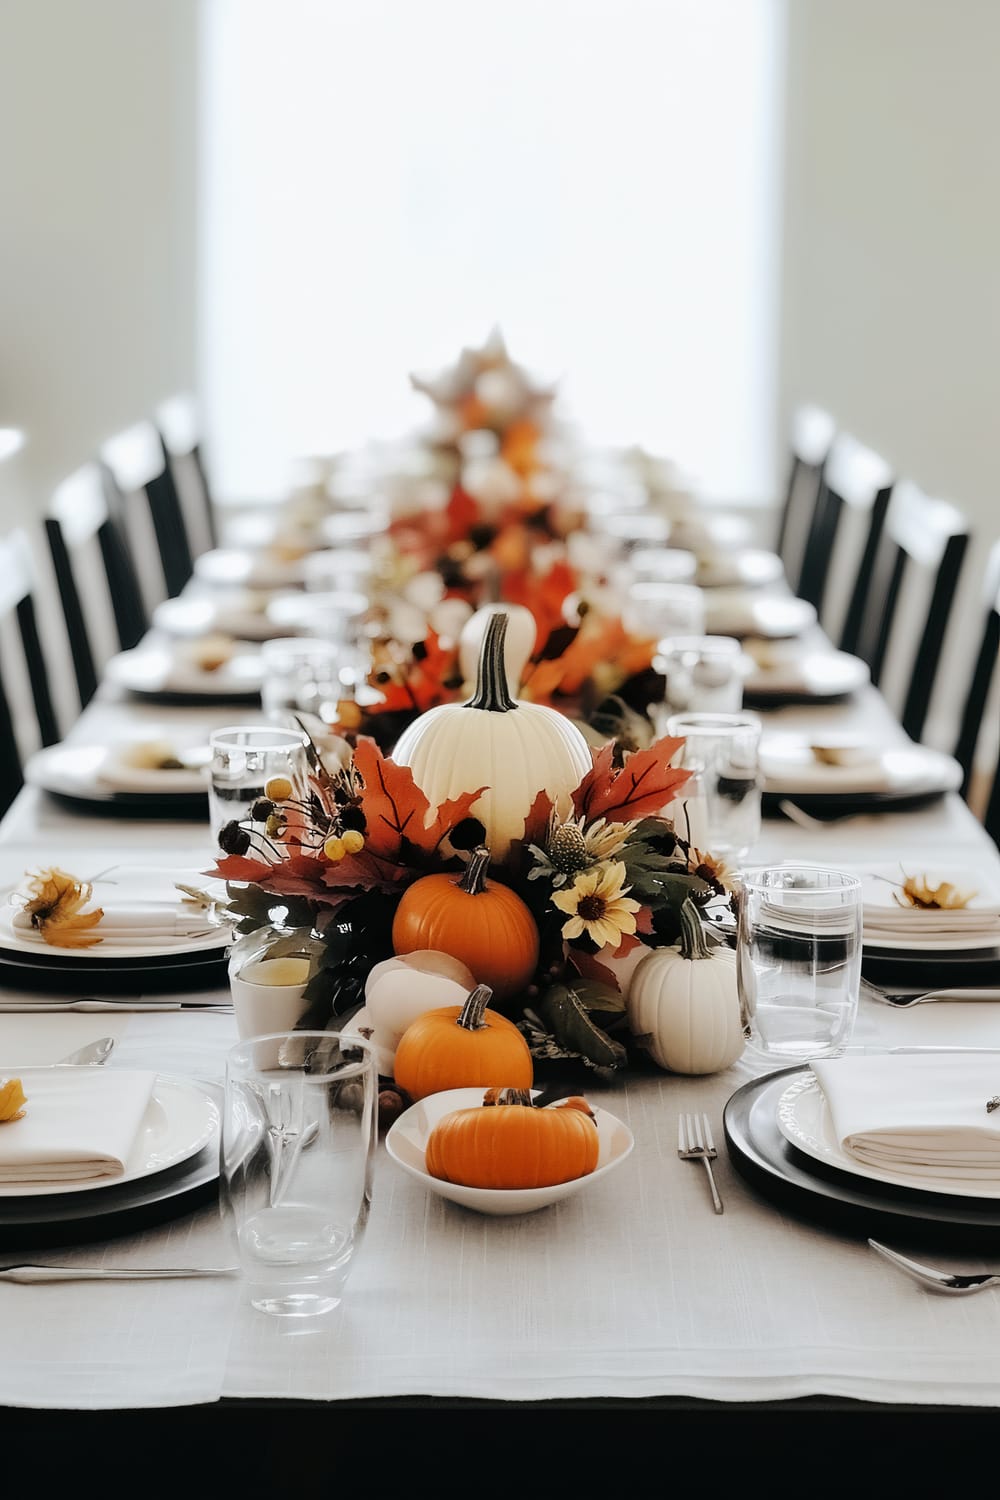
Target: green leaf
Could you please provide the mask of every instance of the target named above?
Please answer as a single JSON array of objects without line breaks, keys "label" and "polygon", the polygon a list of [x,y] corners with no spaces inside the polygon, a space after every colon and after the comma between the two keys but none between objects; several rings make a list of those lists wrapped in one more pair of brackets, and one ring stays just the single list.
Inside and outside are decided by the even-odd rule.
[{"label": "green leaf", "polygon": [[561,984],[552,986],[540,999],[536,1008],[543,1023],[562,1046],[604,1068],[620,1069],[625,1067],[627,1060],[625,1048],[610,1037],[594,1023],[576,992]]}]

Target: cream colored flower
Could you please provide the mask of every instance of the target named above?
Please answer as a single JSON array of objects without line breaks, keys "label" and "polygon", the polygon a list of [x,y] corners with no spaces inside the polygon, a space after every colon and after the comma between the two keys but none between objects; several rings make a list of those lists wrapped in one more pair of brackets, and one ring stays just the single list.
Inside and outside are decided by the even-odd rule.
[{"label": "cream colored flower", "polygon": [[617,861],[579,873],[570,889],[553,893],[552,902],[570,918],[562,927],[563,939],[577,938],[585,934],[599,947],[610,945],[618,946],[623,935],[635,933],[636,927],[635,913],[640,910],[640,903],[627,897],[625,864]]}]

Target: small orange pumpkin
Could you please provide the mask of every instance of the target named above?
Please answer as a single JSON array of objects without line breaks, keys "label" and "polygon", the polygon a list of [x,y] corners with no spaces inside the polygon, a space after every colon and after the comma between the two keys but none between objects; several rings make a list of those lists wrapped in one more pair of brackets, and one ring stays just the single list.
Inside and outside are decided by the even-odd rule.
[{"label": "small orange pumpkin", "polygon": [[478,985],[462,1006],[449,1006],[427,1011],[408,1025],[397,1045],[394,1062],[394,1081],[416,1101],[434,1092],[463,1087],[502,1087],[509,1083],[529,1089],[533,1080],[533,1062],[527,1042],[513,1022],[486,1007],[492,993],[487,985]]},{"label": "small orange pumpkin", "polygon": [[586,1100],[576,1095],[553,1106],[537,1107],[526,1090],[509,1088],[487,1090],[482,1106],[454,1111],[442,1117],[432,1129],[424,1152],[427,1173],[442,1180],[471,1187],[509,1189],[539,1188],[566,1182],[593,1172],[598,1162],[599,1142],[595,1119]]},{"label": "small orange pumpkin", "polygon": [[505,884],[485,878],[490,858],[489,850],[482,846],[474,851],[460,881],[447,874],[426,875],[412,884],[402,896],[392,926],[392,945],[397,956],[426,949],[441,951],[466,964],[478,981],[489,986],[498,1002],[518,995],[533,976],[539,958],[539,936],[535,920],[523,900]]}]

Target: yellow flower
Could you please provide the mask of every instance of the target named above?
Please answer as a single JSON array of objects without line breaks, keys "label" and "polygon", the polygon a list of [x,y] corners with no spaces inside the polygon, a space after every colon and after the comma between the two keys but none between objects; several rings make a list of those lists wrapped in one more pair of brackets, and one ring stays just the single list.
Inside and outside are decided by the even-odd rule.
[{"label": "yellow flower", "polygon": [[627,897],[625,863],[616,861],[580,873],[570,888],[553,894],[553,904],[570,917],[562,926],[563,939],[577,938],[585,934],[599,947],[618,945],[623,934],[634,934],[636,927],[635,913],[640,910],[640,903]]},{"label": "yellow flower", "polygon": [[905,877],[900,889],[901,895],[893,891],[893,899],[899,906],[923,909],[948,910],[964,909],[978,892],[974,891],[962,892],[949,882],[941,882],[936,886],[932,885],[926,875]]},{"label": "yellow flower", "polygon": [[720,857],[693,847],[688,852],[688,869],[720,895],[735,890],[736,876]]},{"label": "yellow flower", "polygon": [[30,917],[32,925],[46,942],[63,947],[86,948],[101,942],[101,937],[89,930],[100,922],[104,914],[100,907],[88,912],[81,910],[92,898],[92,885],[56,868],[49,868],[27,877],[29,898],[24,905],[24,911]]}]

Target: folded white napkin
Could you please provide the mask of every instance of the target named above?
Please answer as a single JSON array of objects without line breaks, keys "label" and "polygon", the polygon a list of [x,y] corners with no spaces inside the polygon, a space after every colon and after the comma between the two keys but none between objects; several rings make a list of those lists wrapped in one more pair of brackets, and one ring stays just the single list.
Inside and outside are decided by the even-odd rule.
[{"label": "folded white napkin", "polygon": [[810,1065],[825,1095],[836,1136],[844,1152],[867,1165],[911,1176],[1000,1183],[1000,1110],[987,1114],[986,1104],[1000,1089],[1000,1056],[987,1054],[941,1053],[852,1056],[813,1061]]},{"label": "folded white napkin", "polygon": [[[121,897],[107,898],[96,888],[91,905],[103,907],[104,916],[90,931],[106,942],[117,945],[156,946],[198,937],[219,930],[208,919],[204,911],[183,906],[179,895],[176,902],[148,900],[125,901]],[[45,940],[24,910],[16,910],[10,923],[18,935],[45,944]]]},{"label": "folded white napkin", "polygon": [[962,892],[973,892],[966,907],[940,910],[899,905],[893,898],[894,887],[897,892],[904,877],[899,865],[872,868],[862,873],[865,936],[874,941],[878,936],[920,941],[939,937],[976,939],[994,936],[1000,946],[1000,882],[994,872],[970,866],[944,869],[916,863],[908,867],[911,874],[925,876],[932,888],[946,881]]},{"label": "folded white napkin", "polygon": [[56,1183],[122,1175],[149,1104],[156,1076],[154,1072],[120,1069],[64,1067],[16,1070],[27,1098],[22,1118],[0,1124],[0,1184]]}]

